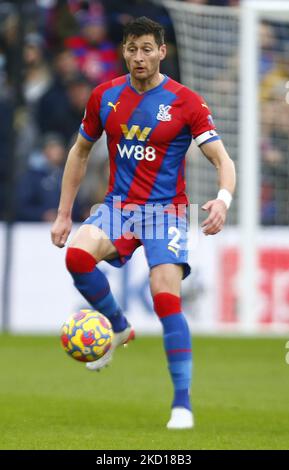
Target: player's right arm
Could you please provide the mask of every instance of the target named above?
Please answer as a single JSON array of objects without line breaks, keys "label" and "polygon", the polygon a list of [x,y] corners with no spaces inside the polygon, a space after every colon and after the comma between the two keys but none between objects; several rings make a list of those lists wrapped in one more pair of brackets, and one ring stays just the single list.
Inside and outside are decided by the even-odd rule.
[{"label": "player's right arm", "polygon": [[69,152],[63,175],[60,201],[58,209],[58,214],[51,231],[52,243],[61,248],[64,247],[72,227],[72,208],[81,183],[86,173],[87,164],[89,153],[94,142],[90,142],[79,134],[78,135],[77,140]]},{"label": "player's right arm", "polygon": [[76,142],[70,150],[64,171],[62,182],[61,194],[57,217],[53,225],[51,232],[52,243],[61,248],[64,247],[72,227],[72,217],[71,217],[73,205],[81,183],[86,173],[87,163],[90,151],[94,143],[101,135],[103,131],[102,123],[100,117],[100,87],[96,87],[93,91],[88,101],[85,112]]}]

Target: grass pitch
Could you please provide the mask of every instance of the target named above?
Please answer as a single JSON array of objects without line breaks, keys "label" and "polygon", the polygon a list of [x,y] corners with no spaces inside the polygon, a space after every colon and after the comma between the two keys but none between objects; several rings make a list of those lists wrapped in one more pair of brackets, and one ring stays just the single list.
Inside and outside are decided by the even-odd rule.
[{"label": "grass pitch", "polygon": [[139,338],[126,349],[118,350],[110,367],[99,373],[88,372],[83,365],[69,358],[61,348],[59,339],[54,337],[2,336],[0,338],[0,449],[91,449],[95,450],[120,449],[148,450],[153,449],[173,450],[210,449],[289,449],[289,365],[285,363],[286,338],[271,339],[211,338],[198,337],[194,339],[194,358],[195,366],[193,392],[193,400],[196,425],[193,430],[173,431],[164,428],[169,416],[172,388],[167,371],[161,338]]}]

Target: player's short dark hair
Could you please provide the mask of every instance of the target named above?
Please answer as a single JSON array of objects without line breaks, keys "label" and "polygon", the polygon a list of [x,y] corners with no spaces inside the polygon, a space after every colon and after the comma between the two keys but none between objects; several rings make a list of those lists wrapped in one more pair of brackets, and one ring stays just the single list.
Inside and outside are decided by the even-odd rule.
[{"label": "player's short dark hair", "polygon": [[149,35],[149,34],[153,35],[158,46],[164,45],[164,39],[165,33],[164,29],[162,25],[144,16],[135,19],[131,21],[124,27],[123,38],[123,44],[126,43],[128,36],[140,37],[144,35]]}]

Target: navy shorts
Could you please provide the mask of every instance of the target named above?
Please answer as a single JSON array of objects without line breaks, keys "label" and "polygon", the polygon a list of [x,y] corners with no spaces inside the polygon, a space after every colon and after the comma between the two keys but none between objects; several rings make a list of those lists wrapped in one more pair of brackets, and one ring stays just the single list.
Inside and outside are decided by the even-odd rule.
[{"label": "navy shorts", "polygon": [[83,223],[93,225],[103,230],[116,248],[118,253],[118,257],[106,261],[113,266],[120,267],[126,263],[131,257],[134,252],[139,246],[143,245],[147,261],[150,268],[157,265],[170,263],[183,265],[183,279],[189,275],[191,270],[188,261],[188,224],[186,213],[182,212],[182,215],[176,214],[175,210],[163,210],[163,206],[159,205],[127,205],[123,208],[116,207],[113,203],[106,202],[98,206],[94,214],[87,218]]}]

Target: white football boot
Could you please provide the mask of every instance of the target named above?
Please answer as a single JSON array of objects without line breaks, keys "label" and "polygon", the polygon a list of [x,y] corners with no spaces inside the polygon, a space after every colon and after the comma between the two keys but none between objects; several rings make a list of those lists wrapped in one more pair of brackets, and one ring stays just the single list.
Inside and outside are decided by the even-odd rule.
[{"label": "white football boot", "polygon": [[167,428],[170,429],[188,429],[193,428],[194,424],[194,419],[193,415],[191,411],[185,408],[181,407],[174,407],[176,408],[172,408],[171,417],[168,423],[167,424]]},{"label": "white football boot", "polygon": [[126,329],[118,333],[114,333],[112,341],[111,347],[101,358],[97,360],[86,364],[86,368],[92,371],[99,371],[106,366],[111,362],[114,350],[118,347],[122,345],[126,345],[129,341],[135,339],[135,334],[134,330],[131,325],[128,325]]}]

